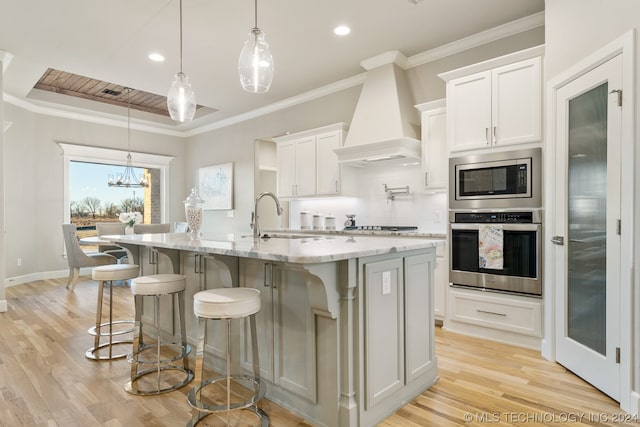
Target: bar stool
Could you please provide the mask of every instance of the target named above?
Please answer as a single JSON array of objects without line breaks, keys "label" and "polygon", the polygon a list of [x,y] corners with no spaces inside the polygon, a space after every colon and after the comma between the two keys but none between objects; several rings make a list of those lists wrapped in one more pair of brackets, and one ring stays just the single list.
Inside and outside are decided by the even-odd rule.
[{"label": "bar stool", "polygon": [[[85,354],[86,357],[93,360],[111,360],[126,357],[128,352],[113,354],[113,349],[115,345],[131,344],[132,340],[123,340],[113,341],[114,336],[133,332],[133,328],[114,331],[114,325],[127,324],[133,324],[133,320],[113,320],[113,281],[133,279],[139,275],[139,266],[134,264],[110,264],[96,267],[92,269],[92,279],[100,282],[99,283],[96,316],[96,325],[88,330],[89,335],[95,336],[94,341],[94,347],[90,348]],[[105,283],[108,283],[109,291],[109,317],[108,322],[102,322],[103,297]],[[99,356],[98,351],[108,347],[108,355]],[[101,337],[108,336],[108,342],[100,343]],[[104,333],[103,328],[108,327],[108,331]]]},{"label": "bar stool", "polygon": [[[196,358],[196,379],[197,385],[188,392],[188,403],[195,410],[191,420],[187,423],[187,427],[193,427],[202,419],[214,413],[226,411],[228,426],[230,411],[241,410],[247,410],[253,413],[261,422],[260,426],[265,427],[269,425],[269,417],[263,410],[257,407],[257,402],[265,396],[266,386],[259,376],[259,363],[255,314],[261,310],[260,290],[250,288],[220,288],[201,291],[194,295],[194,312],[198,320],[198,340]],[[205,342],[206,320],[226,320],[227,328],[226,375],[203,379],[204,371],[203,355]],[[231,319],[249,318],[251,339],[251,351],[253,355],[253,375],[237,374],[232,374],[230,365],[231,327]],[[205,387],[224,380],[226,384],[226,403],[222,405],[214,405],[205,403],[202,394]],[[231,402],[231,379],[241,384],[250,384],[253,389],[253,394],[241,402]]]},{"label": "bar stool", "polygon": [[[156,395],[172,391],[182,387],[190,382],[194,377],[193,371],[189,369],[188,355],[192,349],[187,343],[185,320],[184,297],[186,285],[186,279],[184,275],[176,274],[157,274],[137,277],[131,281],[131,288],[135,302],[135,324],[132,351],[128,356],[128,360],[131,365],[130,380],[125,384],[124,389],[131,394],[140,395]],[[159,302],[161,296],[171,296],[171,301],[174,308],[177,299],[179,315],[180,331],[180,343],[163,343],[160,334],[160,309]],[[143,339],[144,335],[142,328],[143,301],[145,296],[154,296],[155,308],[155,325],[157,333],[157,338],[155,344],[144,344]],[[144,381],[143,377],[155,373],[155,382]],[[182,366],[175,364],[175,362],[182,358]],[[171,371],[179,371],[178,378]],[[152,367],[144,370],[144,365]],[[165,350],[165,354],[161,355],[161,350]],[[139,370],[140,364],[143,369]]]}]

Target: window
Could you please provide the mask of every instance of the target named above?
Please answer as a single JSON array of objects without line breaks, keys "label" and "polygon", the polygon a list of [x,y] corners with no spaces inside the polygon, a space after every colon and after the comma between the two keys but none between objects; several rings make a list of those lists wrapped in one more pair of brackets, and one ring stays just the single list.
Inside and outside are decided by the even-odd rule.
[{"label": "window", "polygon": [[[108,176],[121,173],[125,166],[127,151],[117,150],[63,143],[58,143],[64,152],[64,220],[88,228],[81,237],[95,235],[95,220],[117,220],[117,215],[122,211],[137,210],[143,212],[144,223],[158,223],[165,222],[167,217],[168,195],[166,190],[169,177],[169,164],[174,157],[132,152],[132,160],[138,176],[144,171],[150,179],[151,184],[149,188],[125,188],[107,187]],[[83,193],[82,189],[83,185],[89,189]]]}]

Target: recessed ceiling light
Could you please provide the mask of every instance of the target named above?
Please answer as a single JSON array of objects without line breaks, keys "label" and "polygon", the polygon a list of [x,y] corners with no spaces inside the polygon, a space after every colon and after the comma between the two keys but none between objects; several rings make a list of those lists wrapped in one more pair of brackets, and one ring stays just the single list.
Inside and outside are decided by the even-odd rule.
[{"label": "recessed ceiling light", "polygon": [[166,58],[162,55],[158,53],[152,53],[148,55],[148,57],[149,59],[155,62],[163,62],[165,59]]},{"label": "recessed ceiling light", "polygon": [[348,35],[351,31],[351,30],[348,26],[344,25],[340,25],[335,28],[334,29],[334,34],[341,36],[343,36]]}]

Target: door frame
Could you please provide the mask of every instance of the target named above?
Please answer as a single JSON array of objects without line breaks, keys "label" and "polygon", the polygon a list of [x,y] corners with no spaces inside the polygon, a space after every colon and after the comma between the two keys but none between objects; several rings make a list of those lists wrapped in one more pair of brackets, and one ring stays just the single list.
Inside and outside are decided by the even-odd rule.
[{"label": "door frame", "polygon": [[621,242],[621,253],[634,255],[622,257],[620,267],[620,405],[621,409],[627,412],[637,414],[640,408],[640,393],[633,391],[633,383],[640,385],[640,362],[631,363],[640,353],[640,344],[633,348],[634,336],[640,340],[640,319],[636,318],[632,326],[633,313],[640,314],[640,302],[632,299],[632,288],[636,279],[633,274],[635,256],[634,239],[635,234],[634,213],[635,198],[634,189],[640,187],[636,185],[634,170],[637,154],[634,147],[636,94],[635,89],[635,29],[631,29],[605,46],[599,49],[548,81],[546,85],[546,140],[544,149],[545,173],[543,178],[545,191],[544,244],[545,255],[544,260],[543,291],[545,312],[544,317],[544,334],[541,346],[542,356],[555,362],[556,347],[555,284],[555,256],[551,256],[557,248],[550,241],[555,232],[555,211],[554,206],[556,177],[554,164],[556,145],[555,139],[557,126],[556,117],[557,92],[561,87],[601,65],[618,54],[622,54],[623,107],[621,123],[621,153],[634,153],[621,158],[621,193],[622,197],[621,216],[622,229]]}]

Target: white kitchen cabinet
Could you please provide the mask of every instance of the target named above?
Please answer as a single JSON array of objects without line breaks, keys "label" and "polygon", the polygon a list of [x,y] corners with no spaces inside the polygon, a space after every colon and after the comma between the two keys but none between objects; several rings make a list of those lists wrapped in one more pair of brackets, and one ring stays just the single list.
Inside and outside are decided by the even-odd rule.
[{"label": "white kitchen cabinet", "polygon": [[344,123],[337,124],[288,135],[284,137],[274,138],[277,144],[278,197],[293,197],[340,195],[343,189],[342,182],[342,168],[333,150],[342,146],[346,130]]},{"label": "white kitchen cabinet", "polygon": [[316,157],[317,179],[317,195],[333,195],[340,194],[341,172],[341,168],[334,150],[342,146],[342,131],[333,131],[316,136]]},{"label": "white kitchen cabinet", "polygon": [[439,246],[437,249],[436,263],[434,273],[434,317],[440,324],[444,323],[446,312],[447,290],[449,286],[449,279],[448,281],[449,271],[448,258],[446,246]]},{"label": "white kitchen cabinet", "polygon": [[[481,64],[441,74],[440,77],[447,80],[447,131],[449,151],[454,152],[483,149],[489,149],[526,143],[534,143],[542,141],[542,122],[541,118],[542,104],[542,56],[537,56],[505,64],[511,58],[519,58],[528,55],[519,54],[499,58],[495,61],[487,61]],[[493,67],[472,73],[469,70]],[[494,63],[502,65],[492,67]]]},{"label": "white kitchen cabinet", "polygon": [[539,349],[542,335],[542,299],[511,294],[496,293],[470,289],[449,287],[446,328],[454,332],[491,339],[515,345]]},{"label": "white kitchen cabinet", "polygon": [[316,189],[316,171],[315,154],[316,144],[315,137],[307,137],[279,144],[277,148],[278,182],[278,195],[282,197],[305,196],[315,195]]},{"label": "white kitchen cabinet", "polygon": [[446,101],[443,99],[418,105],[416,107],[421,113],[422,145],[422,164],[424,176],[424,184],[425,190],[434,191],[446,191],[448,187],[448,160],[447,137],[447,118]]}]

